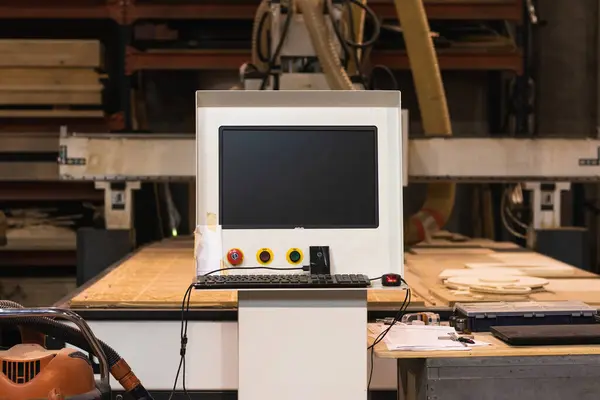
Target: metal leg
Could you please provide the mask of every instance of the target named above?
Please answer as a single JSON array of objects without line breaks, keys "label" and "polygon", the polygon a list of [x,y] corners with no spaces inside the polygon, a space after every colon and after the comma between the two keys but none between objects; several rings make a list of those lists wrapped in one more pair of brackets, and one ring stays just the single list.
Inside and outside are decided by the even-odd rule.
[{"label": "metal leg", "polygon": [[120,230],[121,229],[128,230],[132,229],[133,191],[138,189],[142,186],[139,181],[135,182],[115,182],[97,181],[94,186],[98,189],[103,189],[105,192],[105,215],[106,229]]},{"label": "metal leg", "polygon": [[405,392],[407,381],[407,374],[406,365],[402,359],[398,359],[397,362],[397,400],[406,400],[406,392]]}]

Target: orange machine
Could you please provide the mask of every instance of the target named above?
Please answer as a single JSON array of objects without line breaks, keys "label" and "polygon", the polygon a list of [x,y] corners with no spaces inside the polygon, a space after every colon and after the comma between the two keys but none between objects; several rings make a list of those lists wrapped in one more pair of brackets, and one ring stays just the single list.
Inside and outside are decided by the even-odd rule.
[{"label": "orange machine", "polygon": [[[73,311],[54,308],[42,309],[27,309],[16,303],[0,299],[0,326],[8,326],[17,327],[21,333],[21,343],[5,351],[0,351],[0,400],[98,400],[111,398],[110,374],[114,377],[134,400],[153,400],[151,396],[122,357],[113,349],[105,343],[97,339],[85,321]],[[45,340],[47,336],[59,339],[94,355],[99,361],[100,381],[96,382],[93,366],[88,355],[75,349],[49,350],[45,348]],[[77,328],[55,321],[57,317],[67,320],[77,326]]]},{"label": "orange machine", "polygon": [[0,400],[21,400],[42,399],[57,400],[78,399],[93,400],[100,399],[102,394],[96,387],[92,365],[88,357],[83,353],[74,349],[48,350],[37,344],[19,344],[5,351],[0,351],[0,362],[2,370],[0,377]]}]

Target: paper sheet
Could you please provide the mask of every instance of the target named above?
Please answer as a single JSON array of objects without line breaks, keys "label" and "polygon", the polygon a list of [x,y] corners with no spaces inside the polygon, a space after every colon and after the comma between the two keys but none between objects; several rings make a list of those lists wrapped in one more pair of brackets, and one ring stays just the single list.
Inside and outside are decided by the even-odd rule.
[{"label": "paper sheet", "polygon": [[222,253],[222,245],[221,226],[206,226],[198,225],[195,231],[195,239],[194,256],[196,264],[196,271],[198,277],[207,273],[221,269]]},{"label": "paper sheet", "polygon": [[[383,340],[389,350],[396,351],[467,351],[473,347],[487,346],[489,343],[477,341],[473,344],[466,344],[453,340],[449,339],[452,334],[456,334],[455,328],[444,326],[422,325],[411,325],[395,324],[386,335]],[[375,337],[388,327],[382,324],[372,324],[369,329]],[[442,339],[447,337],[448,339]]]}]

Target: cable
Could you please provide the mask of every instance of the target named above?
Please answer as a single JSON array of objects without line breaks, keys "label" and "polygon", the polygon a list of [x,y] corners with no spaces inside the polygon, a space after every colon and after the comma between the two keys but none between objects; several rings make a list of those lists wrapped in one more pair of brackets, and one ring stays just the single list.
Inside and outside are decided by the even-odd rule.
[{"label": "cable", "polygon": [[380,70],[386,73],[389,77],[393,87],[393,88],[389,90],[399,90],[399,85],[397,80],[392,70],[388,67],[384,65],[376,65],[371,69],[371,74],[369,78],[369,90],[375,90],[376,88],[374,84],[375,81],[374,76],[374,72],[378,70]]},{"label": "cable", "polygon": [[[168,399],[171,400],[175,394],[180,374],[182,375],[182,387],[185,395],[191,400],[189,393],[187,392],[185,376],[186,360],[185,359],[188,341],[187,332],[189,319],[187,318],[190,308],[191,294],[195,285],[193,282],[187,289],[183,297],[181,308],[180,347],[180,360],[171,393]],[[299,270],[306,270],[302,267],[279,268],[277,267],[229,267],[227,268],[222,268],[210,271],[202,275],[207,276],[219,272],[231,270],[255,270],[259,269],[284,271]]]},{"label": "cable", "polygon": [[[282,33],[277,45],[275,51],[272,55],[268,64],[267,70],[263,79],[261,83],[260,90],[265,90],[267,84],[270,76],[273,69],[276,65],[284,44],[287,37],[292,20],[293,12],[293,4],[290,4],[287,10],[287,16],[285,20]],[[260,30],[258,35],[262,34]]]},{"label": "cable", "polygon": [[513,222],[522,228],[527,230],[529,227],[528,225],[524,223],[515,216],[512,212],[510,205],[510,198],[511,192],[510,188],[506,188],[506,189],[503,194],[506,198],[508,201],[506,205],[506,211],[507,215],[512,221]]},{"label": "cable", "polygon": [[262,40],[260,40],[260,36],[262,35],[265,28],[265,24],[271,14],[268,10],[262,15],[258,25],[257,33],[259,37],[255,38],[257,45],[257,53],[259,60],[265,63],[269,63],[270,59],[268,53],[269,53],[268,48],[266,55],[264,52]]},{"label": "cable", "polygon": [[[334,20],[332,11],[334,9],[332,0],[326,0],[326,9],[331,19],[334,30],[340,41],[344,44],[355,49],[366,49],[373,46],[379,38],[381,33],[381,22],[375,12],[368,6],[357,0],[344,0],[344,4],[351,10],[351,6],[355,5],[362,9],[370,18],[373,23],[373,32],[369,40],[357,44],[355,36],[351,40],[344,38],[336,21]],[[354,25],[351,19],[351,33],[354,29]]]},{"label": "cable", "polygon": [[507,219],[507,213],[508,207],[506,203],[506,190],[501,197],[500,212],[501,221],[505,229],[512,235],[518,238],[527,239],[525,235],[518,232],[510,225]]},{"label": "cable", "polygon": [[[405,298],[394,318],[388,327],[377,336],[372,344],[366,349],[370,351],[370,366],[368,382],[367,389],[367,393],[370,393],[370,388],[372,380],[374,368],[374,351],[376,345],[380,343],[391,329],[397,322],[401,320],[406,310],[411,302],[412,297],[411,290],[407,286]],[[401,282],[408,286],[408,283],[401,277]]]},{"label": "cable", "polygon": [[[362,50],[368,51],[379,38],[381,31],[381,23],[376,15],[371,8],[357,0],[343,0],[348,12],[350,39],[344,37],[339,25],[338,21],[336,21],[333,12],[335,8],[333,4],[333,0],[325,0],[326,10],[332,25],[335,34],[341,46],[345,56],[345,61],[351,58],[355,65],[360,81],[366,89],[368,86],[365,80],[364,74],[362,72],[362,63],[357,51]],[[374,27],[374,31],[370,39],[361,43],[357,43],[356,32],[352,15],[352,5],[356,5],[365,11],[373,21]]]}]

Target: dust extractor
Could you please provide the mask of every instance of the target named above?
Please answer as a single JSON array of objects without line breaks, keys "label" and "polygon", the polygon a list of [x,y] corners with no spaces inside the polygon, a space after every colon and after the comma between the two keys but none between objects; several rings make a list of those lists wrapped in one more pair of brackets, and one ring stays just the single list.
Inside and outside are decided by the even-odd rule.
[{"label": "dust extractor", "polygon": [[[9,301],[0,301],[0,327],[18,327],[21,333],[22,343],[0,352],[0,398],[12,400],[33,400],[37,399],[60,400],[111,400],[110,374],[120,383],[131,398],[139,400],[151,400],[152,398],[128,365],[118,353],[108,345],[96,338],[86,322],[77,314],[71,311],[53,308],[41,309],[23,308],[20,304]],[[50,350],[45,347],[45,337],[53,337],[78,348],[66,348],[59,350]],[[93,355],[98,359],[100,367],[100,380],[96,381],[91,359],[86,353]],[[76,328],[52,319],[61,318],[77,326]]]}]

